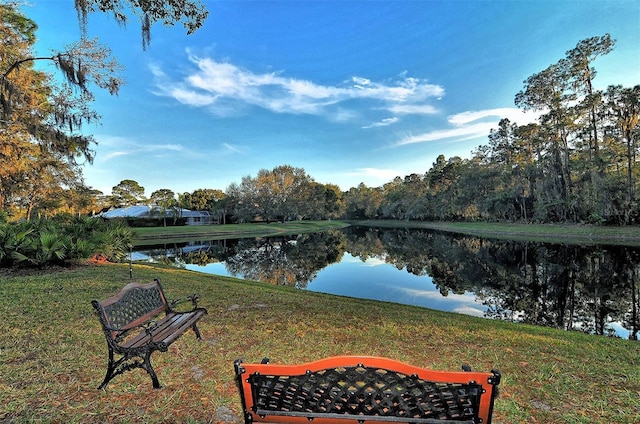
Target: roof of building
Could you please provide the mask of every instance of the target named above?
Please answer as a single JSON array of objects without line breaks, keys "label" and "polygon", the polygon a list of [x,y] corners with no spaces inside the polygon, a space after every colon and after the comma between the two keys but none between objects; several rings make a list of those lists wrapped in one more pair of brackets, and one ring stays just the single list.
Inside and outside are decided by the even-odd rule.
[{"label": "roof of building", "polygon": [[[157,206],[139,205],[136,205],[123,208],[114,209],[100,214],[103,218],[111,219],[112,218],[135,217],[140,218],[145,218],[153,216],[160,216],[162,209]],[[206,211],[194,211],[186,209],[181,209],[180,216],[185,217],[207,217],[211,215]],[[172,210],[168,209],[164,211],[166,216],[173,216]]]}]

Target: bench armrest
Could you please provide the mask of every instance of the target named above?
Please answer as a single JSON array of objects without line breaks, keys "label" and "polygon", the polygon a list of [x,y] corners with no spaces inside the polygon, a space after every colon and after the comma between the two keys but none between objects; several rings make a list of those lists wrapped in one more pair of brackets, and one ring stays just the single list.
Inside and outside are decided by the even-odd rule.
[{"label": "bench armrest", "polygon": [[193,309],[194,309],[198,308],[198,304],[197,302],[200,297],[200,294],[196,293],[189,295],[179,299],[174,300],[170,303],[170,307],[172,310],[176,306],[187,301],[191,301],[191,302]]}]

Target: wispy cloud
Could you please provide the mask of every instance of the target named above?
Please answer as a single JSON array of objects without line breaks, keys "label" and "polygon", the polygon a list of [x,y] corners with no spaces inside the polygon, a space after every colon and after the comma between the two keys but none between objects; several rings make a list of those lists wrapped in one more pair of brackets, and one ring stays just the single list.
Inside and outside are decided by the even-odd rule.
[{"label": "wispy cloud", "polygon": [[413,114],[418,115],[432,115],[438,113],[438,109],[432,105],[422,104],[396,104],[387,108],[388,111],[399,115]]},{"label": "wispy cloud", "polygon": [[523,125],[535,121],[540,116],[539,112],[524,111],[514,108],[497,108],[478,111],[467,111],[453,115],[448,118],[448,122],[454,125],[463,125],[488,118],[491,118],[491,122],[496,122],[496,119],[506,118],[519,125]]},{"label": "wispy cloud", "polygon": [[121,151],[114,151],[116,152],[112,152],[102,157],[103,162],[104,161],[107,161],[120,156],[124,156],[130,154],[129,152]]},{"label": "wispy cloud", "polygon": [[456,313],[461,314],[479,317],[483,317],[486,313],[479,307],[477,307],[473,305],[461,305],[455,308],[451,311]]},{"label": "wispy cloud", "polygon": [[379,127],[385,127],[393,124],[397,122],[398,122],[399,118],[395,117],[391,117],[393,118],[387,118],[382,120],[378,122],[373,123],[369,125],[361,127],[364,129],[367,129]]},{"label": "wispy cloud", "polygon": [[364,264],[368,267],[375,267],[383,265],[386,265],[386,263],[383,259],[376,257],[370,257],[365,260]]},{"label": "wispy cloud", "polygon": [[145,145],[145,147],[150,149],[151,150],[163,150],[180,151],[184,150],[184,146],[179,144],[163,144],[159,145]]},{"label": "wispy cloud", "polygon": [[[359,115],[348,111],[348,107],[345,103],[349,101],[371,101],[370,110],[386,109],[395,114],[414,114],[435,113],[435,107],[427,102],[444,96],[444,88],[403,74],[388,82],[377,82],[361,76],[354,76],[335,85],[322,85],[308,80],[285,76],[283,72],[273,72],[259,73],[244,69],[228,62],[220,62],[208,57],[199,57],[188,52],[189,60],[196,68],[180,81],[173,80],[156,64],[150,68],[156,82],[155,94],[170,97],[183,104],[195,107],[208,107],[212,112],[222,116],[228,116],[233,111],[241,111],[248,106],[258,107],[275,113],[323,115],[333,120],[343,121]],[[396,121],[387,121],[387,125]]]},{"label": "wispy cloud", "polygon": [[450,126],[449,128],[434,130],[419,134],[407,136],[395,143],[396,146],[436,141],[440,140],[453,139],[453,141],[461,141],[488,136],[491,130],[498,127],[499,120],[506,118],[519,125],[524,125],[535,121],[541,114],[537,112],[525,112],[521,110],[513,108],[498,108],[489,110],[473,111],[468,111],[449,116],[447,121]]},{"label": "wispy cloud", "polygon": [[435,141],[454,138],[457,141],[463,141],[488,135],[491,129],[497,126],[495,123],[476,123],[476,124],[441,130],[436,130],[416,135],[410,135],[405,137],[396,143],[397,146]]},{"label": "wispy cloud", "polygon": [[358,176],[365,177],[369,180],[374,179],[386,182],[394,178],[399,175],[401,175],[402,171],[392,169],[370,168],[360,168],[354,171],[348,172],[347,171],[347,175],[354,176]]},{"label": "wispy cloud", "polygon": [[238,147],[229,143],[223,143],[223,146],[228,153],[237,153],[239,154],[244,152]]},{"label": "wispy cloud", "polygon": [[163,153],[168,151],[173,152],[185,152],[188,150],[181,144],[166,143],[164,144],[145,144],[141,142],[124,137],[115,137],[106,135],[97,137],[101,144],[103,154],[96,158],[100,161],[105,162],[120,157],[143,154],[154,154]]}]

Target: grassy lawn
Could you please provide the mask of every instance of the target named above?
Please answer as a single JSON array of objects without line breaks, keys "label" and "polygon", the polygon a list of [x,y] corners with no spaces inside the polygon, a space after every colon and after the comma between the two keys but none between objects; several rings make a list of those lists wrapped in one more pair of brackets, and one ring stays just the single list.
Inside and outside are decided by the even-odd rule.
[{"label": "grassy lawn", "polygon": [[320,231],[335,228],[342,228],[351,224],[358,225],[397,228],[422,228],[473,235],[481,237],[528,241],[536,241],[556,243],[599,244],[610,244],[634,246],[640,246],[640,226],[619,227],[571,224],[537,224],[466,222],[437,222],[374,220],[372,221],[295,221],[283,223],[259,224],[242,224],[195,226],[136,228],[136,245],[147,245],[165,242],[173,242],[193,240],[208,240],[244,237],[275,236]]},{"label": "grassy lawn", "polygon": [[268,355],[273,363],[300,363],[335,355],[379,355],[434,369],[459,370],[461,363],[469,363],[478,372],[497,368],[504,374],[494,414],[494,423],[640,423],[640,346],[637,342],[482,319],[410,306],[346,298],[156,266],[134,264],[133,280],[148,281],[159,276],[170,300],[195,292],[201,293],[201,304],[210,312],[199,324],[203,339],[200,343],[188,332],[165,353],[156,353],[152,358],[163,389],[154,390],[146,373],[138,369],[115,378],[104,392],[96,390],[104,375],[107,358],[106,342],[90,305],[92,298],[104,299],[130,281],[128,264],[87,265],[55,273],[30,276],[0,277],[0,406],[0,422],[23,423],[160,422],[237,422],[241,405],[233,380],[233,360],[240,358],[253,363]]},{"label": "grassy lawn", "polygon": [[292,221],[283,223],[269,223],[240,224],[193,226],[163,227],[135,228],[136,236],[135,245],[147,245],[168,242],[174,242],[198,240],[212,240],[229,238],[278,236],[321,231],[345,227],[349,225],[340,221]]},{"label": "grassy lawn", "polygon": [[640,226],[629,226],[623,227],[569,224],[533,224],[511,223],[461,222],[432,222],[410,221],[374,220],[372,221],[358,221],[353,224],[371,226],[397,228],[423,228],[472,235],[481,237],[514,240],[557,243],[592,244],[609,244],[633,246],[640,246]]}]

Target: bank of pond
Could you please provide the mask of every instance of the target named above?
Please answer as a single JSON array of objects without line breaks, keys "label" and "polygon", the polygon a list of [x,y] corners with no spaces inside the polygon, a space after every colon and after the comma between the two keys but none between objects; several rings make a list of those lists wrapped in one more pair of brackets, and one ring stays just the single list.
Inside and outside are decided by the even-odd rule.
[{"label": "bank of pond", "polygon": [[339,295],[407,304],[472,315],[635,340],[639,333],[640,248],[614,245],[584,245],[496,240],[424,229],[397,229],[353,226],[343,229],[287,236],[183,242],[133,248],[132,261],[162,262],[200,272],[229,276]]}]

